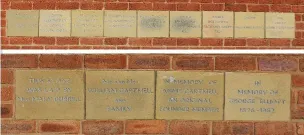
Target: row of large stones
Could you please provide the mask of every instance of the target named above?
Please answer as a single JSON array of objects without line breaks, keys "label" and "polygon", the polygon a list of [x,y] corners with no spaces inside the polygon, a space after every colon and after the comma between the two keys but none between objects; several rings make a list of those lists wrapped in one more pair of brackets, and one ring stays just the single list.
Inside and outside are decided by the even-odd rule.
[{"label": "row of large stones", "polygon": [[217,11],[155,11],[111,10],[7,10],[7,19],[8,23],[7,32],[7,36],[36,36],[47,37],[51,36],[60,37],[141,37],[178,37],[185,38],[189,37],[198,38],[295,38],[295,13],[253,12],[239,12]]},{"label": "row of large stones", "polygon": [[284,121],[290,119],[290,75],[282,73],[252,73],[230,72],[226,73],[216,72],[186,71],[104,71],[61,70],[16,70],[16,100],[15,113],[16,119],[178,119],[201,120],[265,120]]}]

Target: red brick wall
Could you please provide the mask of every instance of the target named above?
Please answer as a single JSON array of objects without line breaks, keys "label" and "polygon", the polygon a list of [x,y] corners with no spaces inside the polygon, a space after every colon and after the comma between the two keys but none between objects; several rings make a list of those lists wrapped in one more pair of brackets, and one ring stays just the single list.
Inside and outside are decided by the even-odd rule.
[{"label": "red brick wall", "polygon": [[[71,1],[63,0],[2,0],[1,4],[2,6],[1,15],[2,19],[1,30],[1,34],[2,48],[5,49],[271,49],[304,48],[304,0],[69,0]],[[76,9],[87,10],[153,10],[176,11],[224,11],[247,12],[293,12],[297,15],[295,16],[296,24],[296,39],[240,39],[206,38],[202,39],[198,38],[118,38],[106,38],[102,37],[90,38],[68,37],[6,37],[6,9],[30,10],[72,10]]]},{"label": "red brick wall", "polygon": [[[267,135],[300,135],[304,134],[304,57],[303,55],[2,55],[1,83],[2,85],[1,91],[2,97],[1,111],[2,123],[2,133],[11,133],[15,134],[20,133],[69,133],[76,134],[80,133],[87,134],[103,134],[107,135],[112,134],[168,134],[191,135],[224,135],[228,134]],[[181,120],[119,120],[115,121],[111,120],[19,120],[14,119],[14,99],[15,79],[14,74],[17,69],[45,69],[43,68],[52,69],[97,69],[101,70],[105,69],[126,70],[153,70],[157,71],[162,70],[189,70],[212,71],[224,72],[228,71],[239,72],[286,72],[292,74],[291,107],[291,116],[292,120],[285,122],[249,121],[203,121]],[[143,60],[148,61],[143,65],[138,65],[137,60]],[[113,59],[116,63],[108,63],[104,59]]]}]

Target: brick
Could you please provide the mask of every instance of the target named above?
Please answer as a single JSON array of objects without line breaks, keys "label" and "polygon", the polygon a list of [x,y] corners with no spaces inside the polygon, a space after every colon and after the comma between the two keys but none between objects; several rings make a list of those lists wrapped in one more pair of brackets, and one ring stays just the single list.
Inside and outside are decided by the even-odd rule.
[{"label": "brick", "polygon": [[79,38],[75,37],[57,37],[56,40],[56,44],[59,45],[79,45]]},{"label": "brick", "polygon": [[67,47],[71,50],[72,49],[92,49],[92,46],[86,46],[74,45],[70,45]]},{"label": "brick", "polygon": [[38,67],[38,56],[36,55],[2,55],[1,62],[2,68],[34,68]]},{"label": "brick", "polygon": [[242,71],[255,70],[256,66],[256,62],[255,58],[247,57],[219,57],[219,56],[215,58],[215,70],[226,70],[233,71],[240,70]]},{"label": "brick", "polygon": [[300,0],[283,0],[283,3],[286,4],[296,5],[300,2],[297,2]]},{"label": "brick", "polygon": [[142,46],[152,46],[152,38],[129,38],[129,45]]},{"label": "brick", "polygon": [[167,122],[164,120],[127,120],[126,123],[126,133],[129,134],[162,134],[166,133],[167,127]]},{"label": "brick", "polygon": [[1,10],[8,10],[10,6],[10,2],[2,1],[1,2]]},{"label": "brick", "polygon": [[223,39],[215,39],[209,38],[211,39],[207,38],[203,38],[205,39],[201,39],[201,46],[223,46]]},{"label": "brick", "polygon": [[127,10],[129,5],[127,4],[129,3],[105,3],[105,9],[108,10]]},{"label": "brick", "polygon": [[291,109],[291,118],[294,119],[304,119],[304,106],[300,104],[296,104],[296,106],[292,104]]},{"label": "brick", "polygon": [[80,44],[83,45],[103,45],[104,42],[104,38],[80,38]]},{"label": "brick", "polygon": [[152,10],[153,8],[153,7],[152,3],[129,3],[129,10]]},{"label": "brick", "polygon": [[14,82],[14,71],[11,69],[2,68],[1,71],[1,84],[13,84]]},{"label": "brick", "polygon": [[36,44],[51,45],[55,45],[55,37],[34,37],[33,39],[33,43]]},{"label": "brick", "polygon": [[26,10],[31,10],[33,8],[33,4],[30,2],[11,2],[11,6],[10,7],[11,9]]},{"label": "brick", "polygon": [[204,11],[223,11],[224,9],[224,4],[202,4],[201,6],[201,10]]},{"label": "brick", "polygon": [[235,0],[213,0],[213,3],[221,3],[230,4],[234,4],[235,2]]},{"label": "brick", "polygon": [[1,101],[9,101],[13,100],[14,87],[11,85],[4,85],[6,86],[2,85],[1,88]]},{"label": "brick", "polygon": [[296,90],[292,90],[291,95],[291,103],[294,104],[298,103],[298,91]]},{"label": "brick", "polygon": [[[1,28],[1,36],[4,36],[2,37],[6,36],[6,28]],[[7,44],[7,43],[6,42],[6,44]]]},{"label": "brick", "polygon": [[301,21],[302,19],[302,14],[295,14],[295,20],[297,21]]},{"label": "brick", "polygon": [[298,97],[297,95],[297,103],[300,104],[304,104],[304,91],[303,90],[299,90],[297,93]]},{"label": "brick", "polygon": [[304,75],[299,74],[297,75],[292,75],[292,86],[297,87],[304,87]]},{"label": "brick", "polygon": [[269,43],[267,39],[247,39],[247,46],[269,46]]},{"label": "brick", "polygon": [[23,46],[20,48],[25,49],[40,49],[40,50],[44,49],[44,46],[37,46],[29,45],[27,46]]},{"label": "brick", "polygon": [[249,3],[256,4],[260,1],[258,0],[236,0],[236,3]]},{"label": "brick", "polygon": [[301,39],[302,37],[302,32],[298,31],[296,31],[295,34],[295,38],[297,39]]},{"label": "brick", "polygon": [[234,135],[246,134],[247,135],[254,135],[254,123],[252,122],[213,122],[212,125],[212,134],[215,135],[233,134]]},{"label": "brick", "polygon": [[298,64],[297,59],[291,58],[259,58],[258,61],[259,70],[262,71],[297,71],[298,67]]},{"label": "brick", "polygon": [[[1,20],[1,27],[6,27],[7,23],[6,25],[6,20]],[[5,35],[0,35],[3,36]]]},{"label": "brick", "polygon": [[298,123],[297,124],[297,134],[300,135],[304,135],[304,123],[302,122]]},{"label": "brick", "polygon": [[80,7],[80,3],[78,2],[57,2],[56,5],[56,9],[61,10],[68,10],[79,9]]},{"label": "brick", "polygon": [[224,44],[224,46],[246,46],[246,39],[225,39]]},{"label": "brick", "polygon": [[85,3],[80,3],[80,9],[85,10],[103,10],[104,9],[104,5],[103,2],[83,2]]},{"label": "brick", "polygon": [[247,9],[245,4],[226,4],[225,7],[225,9],[223,10],[227,11],[242,12],[246,12]]},{"label": "brick", "polygon": [[54,45],[50,45],[52,46],[45,46],[45,49],[68,49],[68,46]]},{"label": "brick", "polygon": [[158,11],[175,11],[177,9],[177,5],[173,3],[153,3],[153,10]]},{"label": "brick", "polygon": [[293,5],[292,8],[292,12],[297,13],[304,13],[304,5]]},{"label": "brick", "polygon": [[13,116],[13,105],[11,104],[1,104],[1,118],[12,118]]},{"label": "brick", "polygon": [[31,120],[2,120],[1,123],[1,133],[17,134],[22,133],[34,133],[36,129],[36,122],[33,120],[29,121]]},{"label": "brick", "polygon": [[253,12],[269,12],[270,8],[269,5],[248,5],[248,11]]},{"label": "brick", "polygon": [[190,0],[167,0],[167,2],[178,3],[186,3]]},{"label": "brick", "polygon": [[192,2],[195,3],[193,2],[204,3],[212,3],[212,0],[191,0],[191,2]]},{"label": "brick", "polygon": [[127,38],[105,38],[104,44],[107,45],[126,45],[127,43]]},{"label": "brick", "polygon": [[290,46],[291,42],[289,39],[269,39],[270,45],[271,46]]},{"label": "brick", "polygon": [[200,42],[200,39],[196,38],[177,38],[177,46],[199,46]]},{"label": "brick", "polygon": [[32,44],[32,38],[30,37],[10,37],[10,44]]},{"label": "brick", "polygon": [[83,66],[83,56],[79,55],[41,55],[39,59],[39,67],[42,68],[51,68],[68,69],[73,69],[82,68]]},{"label": "brick", "polygon": [[200,4],[196,3],[180,3],[178,4],[177,5],[177,10],[180,11],[200,11]]},{"label": "brick", "polygon": [[[1,43],[2,45],[6,45],[9,44],[9,38],[7,37],[1,37]],[[3,49],[3,46],[2,47]]]},{"label": "brick", "polygon": [[129,68],[132,69],[169,69],[170,67],[170,60],[169,56],[163,55],[132,55],[130,56],[129,57]]},{"label": "brick", "polygon": [[208,135],[209,133],[209,124],[208,122],[200,121],[191,121],[177,120],[173,120],[175,121],[171,121],[169,128],[169,133],[171,134],[175,134],[192,135]]},{"label": "brick", "polygon": [[292,43],[293,46],[304,46],[304,39],[294,39]]},{"label": "brick", "polygon": [[117,134],[123,134],[124,129],[124,125],[123,121],[83,121],[82,124],[82,130],[83,134],[91,135],[94,134],[102,135]]},{"label": "brick", "polygon": [[48,9],[51,10],[55,10],[56,8],[56,3],[54,2],[34,2],[33,5],[33,9],[36,10],[43,10],[44,8],[44,10]]},{"label": "brick", "polygon": [[299,70],[302,72],[304,72],[304,58],[301,58],[299,61]]},{"label": "brick", "polygon": [[258,135],[263,135],[278,134],[291,135],[295,133],[295,125],[294,123],[280,122],[258,122],[256,123],[255,124],[255,134]]},{"label": "brick", "polygon": [[296,23],[296,29],[299,30],[304,30],[304,23]]},{"label": "brick", "polygon": [[44,133],[48,132],[55,133],[64,133],[75,134],[80,132],[80,122],[78,121],[67,120],[64,120],[60,121],[43,121],[39,122],[38,127],[39,130],[37,131],[40,133]]},{"label": "brick", "polygon": [[291,9],[291,5],[271,5],[270,7],[270,11],[273,12],[291,12],[292,8]]},{"label": "brick", "polygon": [[213,70],[214,68],[214,59],[212,57],[200,56],[195,56],[190,55],[186,56],[173,56],[172,63],[172,65],[173,69],[178,70]]},{"label": "brick", "polygon": [[15,46],[9,45],[11,46],[2,46],[1,49],[20,49],[20,46]]},{"label": "brick", "polygon": [[125,69],[126,67],[126,59],[127,59],[126,55],[86,55],[85,58],[85,66],[86,68],[103,69]]},{"label": "brick", "polygon": [[176,38],[153,38],[153,46],[176,46],[177,45],[177,41]]}]

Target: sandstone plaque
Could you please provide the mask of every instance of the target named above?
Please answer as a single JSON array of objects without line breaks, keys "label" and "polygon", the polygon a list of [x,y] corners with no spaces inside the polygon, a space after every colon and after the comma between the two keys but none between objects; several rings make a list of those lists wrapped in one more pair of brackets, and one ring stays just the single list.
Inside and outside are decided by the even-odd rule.
[{"label": "sandstone plaque", "polygon": [[84,36],[88,37],[99,36],[103,36],[103,11],[101,10],[72,10],[72,31],[71,35],[74,36],[82,37]]},{"label": "sandstone plaque", "polygon": [[83,71],[67,70],[17,70],[16,73],[16,112],[15,110],[16,119],[84,119],[84,88]]},{"label": "sandstone plaque", "polygon": [[39,11],[37,10],[7,10],[7,36],[38,36],[38,29],[39,15]]},{"label": "sandstone plaque", "polygon": [[229,37],[233,37],[234,19],[234,13],[233,12],[215,11],[203,11],[203,26],[202,31],[204,39],[205,38],[216,38]]},{"label": "sandstone plaque", "polygon": [[160,71],[157,73],[156,106],[156,119],[177,119],[200,120],[223,120],[224,89],[224,74],[222,73],[201,72],[183,71]]},{"label": "sandstone plaque", "polygon": [[264,23],[264,18],[265,14],[261,12],[235,12],[235,36],[233,37],[238,38],[264,38],[265,36]]},{"label": "sandstone plaque", "polygon": [[225,78],[225,120],[258,120],[281,121],[288,121],[290,118],[290,91],[291,76],[288,74],[261,73],[260,73],[226,73]]},{"label": "sandstone plaque", "polygon": [[87,71],[86,76],[86,119],[154,119],[154,111],[155,85],[154,71]]},{"label": "sandstone plaque", "polygon": [[71,26],[71,11],[69,10],[40,10],[39,32],[39,36],[48,36],[63,37],[70,36]]},{"label": "sandstone plaque", "polygon": [[295,14],[293,13],[266,13],[266,38],[295,38]]},{"label": "sandstone plaque", "polygon": [[106,37],[136,37],[136,21],[137,15],[136,11],[120,10],[122,11],[114,10],[108,10],[106,11],[105,12],[105,20],[104,24],[105,34]]},{"label": "sandstone plaque", "polygon": [[138,37],[168,37],[169,35],[169,11],[138,11],[138,27],[137,29],[138,33]]},{"label": "sandstone plaque", "polygon": [[197,11],[171,11],[170,14],[170,37],[201,37],[201,21],[202,13]]}]

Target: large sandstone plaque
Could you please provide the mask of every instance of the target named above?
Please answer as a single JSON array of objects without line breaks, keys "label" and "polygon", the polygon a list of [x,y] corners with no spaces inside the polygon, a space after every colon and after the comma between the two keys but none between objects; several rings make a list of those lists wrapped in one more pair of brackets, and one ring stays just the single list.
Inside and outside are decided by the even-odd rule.
[{"label": "large sandstone plaque", "polygon": [[103,36],[103,11],[101,10],[72,10],[72,31],[71,35],[74,36],[82,37],[84,36],[88,37],[99,36]]},{"label": "large sandstone plaque", "polygon": [[201,37],[201,21],[202,13],[197,11],[171,11],[170,14],[170,37]]},{"label": "large sandstone plaque", "polygon": [[169,11],[138,11],[138,37],[168,37],[169,35]]},{"label": "large sandstone plaque", "polygon": [[155,86],[155,75],[154,71],[86,71],[86,119],[154,119],[154,108]]},{"label": "large sandstone plaque", "polygon": [[16,115],[16,119],[84,119],[84,78],[83,71],[67,70],[16,70],[16,109],[15,113]]},{"label": "large sandstone plaque", "polygon": [[136,37],[136,23],[137,13],[136,11],[126,10],[120,10],[122,11],[114,10],[109,10],[105,11],[105,20],[104,24],[105,34],[106,37]]},{"label": "large sandstone plaque", "polygon": [[7,36],[38,36],[38,29],[39,15],[39,11],[37,10],[7,10]]},{"label": "large sandstone plaque", "polygon": [[266,13],[266,38],[295,38],[295,14],[293,13]]},{"label": "large sandstone plaque", "polygon": [[260,73],[226,73],[225,78],[225,120],[259,120],[282,121],[288,121],[290,118],[290,94],[291,76],[288,74],[261,73]]},{"label": "large sandstone plaque", "polygon": [[177,119],[200,120],[223,120],[224,89],[224,74],[222,73],[209,72],[175,71],[158,71],[157,74],[156,107],[156,119]]},{"label": "large sandstone plaque", "polygon": [[233,12],[215,11],[203,11],[203,27],[202,29],[204,38],[216,38],[229,37],[233,37],[234,19],[234,13]]},{"label": "large sandstone plaque", "polygon": [[71,11],[69,10],[40,10],[39,32],[39,36],[48,36],[63,37],[70,36],[71,26]]},{"label": "large sandstone plaque", "polygon": [[233,37],[238,38],[264,38],[265,36],[264,23],[264,18],[265,14],[261,12],[235,12],[235,36]]}]

